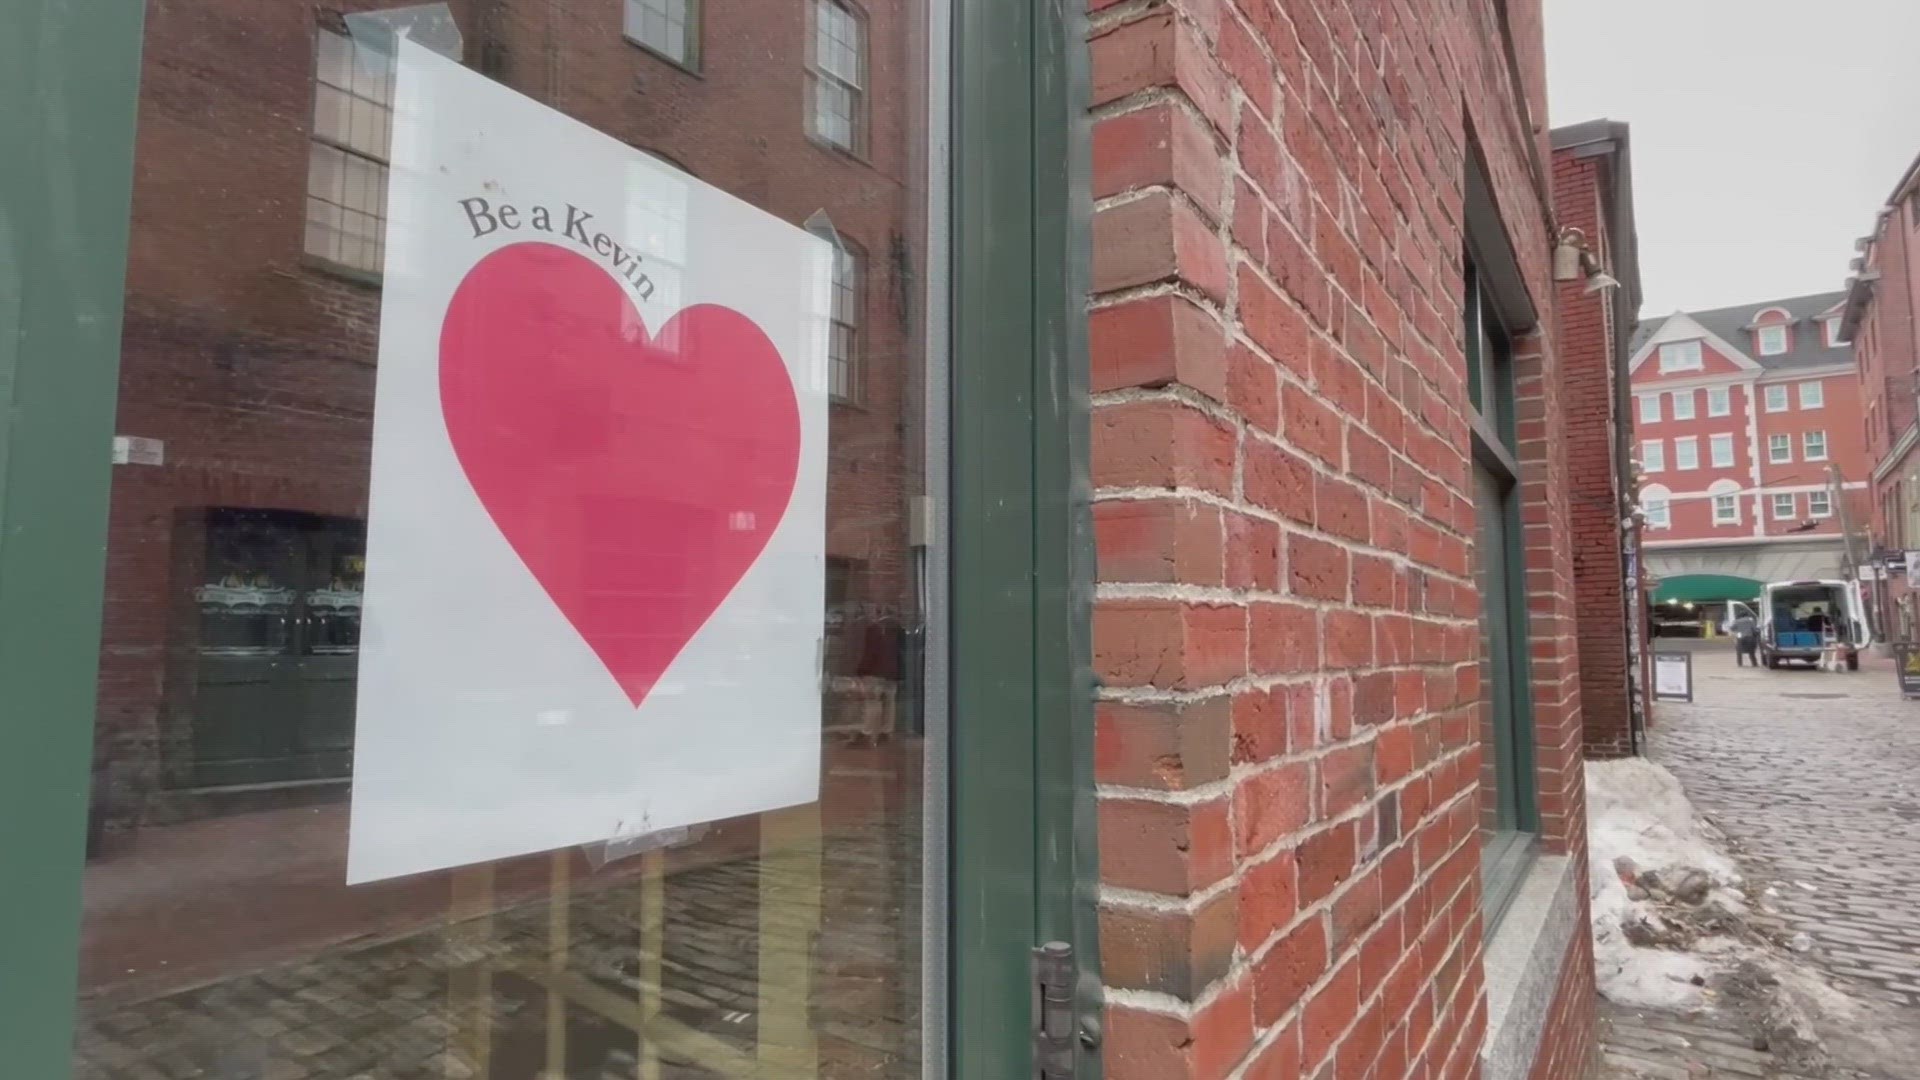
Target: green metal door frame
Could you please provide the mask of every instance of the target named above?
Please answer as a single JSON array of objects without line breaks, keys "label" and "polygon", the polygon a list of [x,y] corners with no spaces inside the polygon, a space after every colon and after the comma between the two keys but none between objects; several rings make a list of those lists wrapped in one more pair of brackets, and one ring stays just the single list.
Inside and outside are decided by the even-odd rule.
[{"label": "green metal door frame", "polygon": [[[1077,7],[1021,0],[953,0],[952,299],[952,638],[950,1075],[998,1080],[1031,1071],[1029,949],[1046,940],[1073,942],[1080,958],[1083,1026],[1090,1037],[1098,1028],[1090,654],[1091,564],[1084,308],[1089,212],[1083,15]],[[0,869],[0,1045],[18,1076],[61,1077],[70,1071],[81,899],[122,310],[144,6],[71,0],[23,0],[0,9],[0,304]],[[1098,1051],[1086,1048],[1082,1076],[1098,1076]]]},{"label": "green metal door frame", "polygon": [[115,412],[143,5],[85,0],[16,0],[0,7],[0,973],[0,1042],[10,1075],[57,1078],[69,1073],[103,578],[112,432]]},{"label": "green metal door frame", "polygon": [[1097,853],[1093,807],[1090,618],[1093,575],[1084,304],[1091,212],[1083,6],[1015,0],[955,0],[953,207],[953,686],[951,1025],[953,1077],[997,1080],[1031,1074],[1030,947],[1055,939],[1073,944],[1079,965],[1080,1077],[1098,1077]]}]

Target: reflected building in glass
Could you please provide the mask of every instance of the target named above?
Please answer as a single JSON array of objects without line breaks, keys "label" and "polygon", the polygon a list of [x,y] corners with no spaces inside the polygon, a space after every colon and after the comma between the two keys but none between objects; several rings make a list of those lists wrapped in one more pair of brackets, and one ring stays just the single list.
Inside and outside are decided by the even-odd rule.
[{"label": "reflected building in glass", "polygon": [[[476,0],[451,3],[462,62],[509,87],[836,245],[826,375],[832,393],[822,645],[823,762],[819,805],[700,827],[639,855],[613,848],[564,852],[350,888],[343,886],[393,90],[391,66],[348,30],[361,8],[196,0],[150,6],[145,33],[117,432],[160,443],[160,463],[116,465],[113,485],[75,1075],[116,1078],[161,1055],[220,1075],[582,1077],[732,1075],[777,1066],[781,1075],[907,1075],[920,1053],[921,866],[929,543],[928,366],[928,12],[898,0],[772,4],[749,0]],[[664,215],[660,243],[701,244]]]}]

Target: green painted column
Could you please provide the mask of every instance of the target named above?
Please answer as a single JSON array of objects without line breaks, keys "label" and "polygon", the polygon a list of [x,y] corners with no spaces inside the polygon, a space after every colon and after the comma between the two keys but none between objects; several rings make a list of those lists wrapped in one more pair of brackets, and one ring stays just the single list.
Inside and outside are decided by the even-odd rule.
[{"label": "green painted column", "polygon": [[106,529],[130,197],[143,6],[128,0],[13,0],[0,6],[0,1045],[9,1077],[55,1078],[69,1075]]}]

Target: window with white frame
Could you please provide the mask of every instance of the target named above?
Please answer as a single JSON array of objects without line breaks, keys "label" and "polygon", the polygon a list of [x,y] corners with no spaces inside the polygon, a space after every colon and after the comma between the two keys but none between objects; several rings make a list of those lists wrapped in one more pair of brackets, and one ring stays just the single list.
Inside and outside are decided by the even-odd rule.
[{"label": "window with white frame", "polygon": [[1734,466],[1734,437],[1731,433],[1715,434],[1710,437],[1710,463],[1717,468],[1726,468]]},{"label": "window with white frame", "polygon": [[1642,423],[1658,422],[1662,419],[1661,394],[1644,394],[1638,397],[1639,419]]},{"label": "window with white frame", "polygon": [[1825,343],[1829,347],[1839,347],[1845,344],[1841,339],[1842,318],[1836,316],[1825,319],[1824,324]]},{"label": "window with white frame", "polygon": [[1796,507],[1796,496],[1792,493],[1776,493],[1771,496],[1771,515],[1774,520],[1791,520],[1795,517]]},{"label": "window with white frame", "polygon": [[1830,517],[1832,513],[1831,496],[1827,490],[1808,492],[1808,512],[1810,517],[1817,519]]},{"label": "window with white frame", "polygon": [[1707,388],[1707,414],[1711,417],[1724,417],[1730,415],[1730,405],[1731,397],[1730,388],[1723,386]]},{"label": "window with white frame", "polygon": [[1816,410],[1822,408],[1824,404],[1824,391],[1823,382],[1819,380],[1811,380],[1798,383],[1798,391],[1799,407],[1803,410]]},{"label": "window with white frame", "polygon": [[1697,469],[1699,465],[1697,438],[1693,437],[1683,437],[1674,440],[1674,454],[1675,468],[1679,470],[1690,470]]},{"label": "window with white frame", "polygon": [[1778,464],[1792,462],[1792,449],[1791,436],[1784,434],[1769,435],[1768,452],[1769,463]]},{"label": "window with white frame", "polygon": [[1671,526],[1670,509],[1668,499],[1663,495],[1643,495],[1642,506],[1646,523],[1650,528],[1665,529]]},{"label": "window with white frame", "polygon": [[1699,370],[1703,367],[1701,344],[1699,340],[1664,343],[1659,347],[1659,372],[1664,373]]},{"label": "window with white frame", "polygon": [[1789,328],[1783,324],[1774,324],[1760,327],[1757,332],[1758,352],[1763,356],[1775,356],[1787,352],[1789,347]]},{"label": "window with white frame", "polygon": [[1642,471],[1646,473],[1655,473],[1665,471],[1664,440],[1648,440],[1641,443],[1641,459]]},{"label": "window with white frame", "polygon": [[304,249],[307,254],[350,270],[379,274],[384,262],[384,226],[394,71],[390,59],[360,46],[341,33],[321,27],[316,36],[315,90],[306,194]]},{"label": "window with white frame", "polygon": [[833,399],[856,403],[861,398],[860,373],[860,346],[862,281],[865,263],[860,255],[842,244],[835,248],[828,359],[829,363],[829,393]]},{"label": "window with white frame", "polygon": [[1808,431],[1803,434],[1803,458],[1807,461],[1824,461],[1827,457],[1827,448],[1826,435],[1824,431]]},{"label": "window with white frame", "polygon": [[1695,418],[1695,393],[1692,389],[1672,391],[1672,415],[1674,420],[1691,420]]},{"label": "window with white frame", "polygon": [[680,65],[691,69],[697,66],[699,49],[699,0],[625,0],[624,32],[628,38]]},{"label": "window with white frame", "polygon": [[864,149],[863,110],[866,50],[866,25],[854,11],[835,0],[814,0],[812,43],[809,73],[811,103],[809,125],[811,134],[839,148],[858,154]]},{"label": "window with white frame", "polygon": [[1713,520],[1715,525],[1738,524],[1740,519],[1737,494],[1715,494],[1713,498]]},{"label": "window with white frame", "polygon": [[1775,384],[1764,387],[1764,407],[1766,412],[1780,412],[1785,411],[1789,408],[1788,387],[1783,384]]}]

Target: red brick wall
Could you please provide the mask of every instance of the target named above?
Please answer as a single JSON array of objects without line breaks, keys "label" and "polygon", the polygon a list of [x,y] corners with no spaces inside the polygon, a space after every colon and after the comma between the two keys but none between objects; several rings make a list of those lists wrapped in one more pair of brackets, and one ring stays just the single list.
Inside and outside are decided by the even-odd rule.
[{"label": "red brick wall", "polygon": [[[1865,450],[1864,420],[1858,377],[1851,370],[1764,382],[1755,390],[1759,401],[1758,422],[1762,480],[1768,489],[1827,484],[1831,465],[1838,465],[1847,483],[1867,482],[1871,469]],[[1773,520],[1769,506],[1765,523],[1768,535],[1784,534],[1807,518],[1806,493],[1796,494],[1797,517],[1793,522]],[[1783,433],[1790,437],[1793,455],[1792,463],[1773,464],[1768,461],[1768,436]],[[1822,383],[1825,404],[1817,410],[1802,410],[1799,403],[1799,385],[1817,378]],[[1772,381],[1788,387],[1789,407],[1786,411],[1768,413],[1764,406],[1765,387]],[[1803,436],[1810,431],[1824,431],[1827,444],[1827,460],[1811,462],[1805,458]],[[1836,535],[1840,532],[1837,508],[1834,517],[1809,532]]]},{"label": "red brick wall", "polygon": [[[1632,752],[1622,521],[1622,495],[1614,462],[1616,424],[1632,422],[1615,414],[1614,328],[1611,309],[1614,293],[1587,294],[1581,281],[1557,284],[1558,338],[1565,394],[1586,404],[1564,414],[1570,476],[1574,571],[1579,612],[1580,687],[1586,753],[1615,758]],[[1600,239],[1610,234],[1604,204],[1610,158],[1596,155],[1581,157],[1563,150],[1554,158],[1555,208],[1561,224]]]},{"label": "red brick wall", "polygon": [[[1139,5],[1093,2],[1094,195],[1092,341],[1094,513],[1101,563],[1094,632],[1099,675],[1103,961],[1109,988],[1107,1070],[1112,1078],[1473,1076],[1485,1028],[1479,872],[1479,601],[1472,573],[1474,519],[1461,333],[1463,187],[1471,122],[1542,325],[1552,326],[1545,210],[1525,148],[1540,137],[1517,107],[1490,0],[1427,0],[1406,4],[1192,0]],[[1579,698],[1560,373],[1543,334],[1523,338],[1516,360],[1541,799],[1548,847],[1572,853],[1584,843]],[[1571,975],[1549,1048],[1584,1041],[1590,979]],[[1523,73],[1539,66],[1538,6],[1514,7]],[[1538,1076],[1580,1076],[1584,1061],[1547,1057]]]},{"label": "red brick wall", "polygon": [[1866,449],[1869,460],[1879,463],[1915,418],[1914,383],[1916,366],[1920,364],[1920,330],[1913,323],[1913,313],[1920,304],[1920,275],[1913,274],[1913,243],[1920,221],[1913,216],[1911,204],[1902,199],[1900,207],[1880,223],[1865,254],[1865,269],[1880,276],[1851,339],[1862,389],[1862,408],[1868,419]]},{"label": "red brick wall", "polygon": [[[1640,396],[1633,397],[1634,415],[1629,419],[1635,435],[1634,456],[1644,460],[1641,441],[1660,441],[1665,459],[1662,469],[1645,471],[1645,485],[1663,487],[1672,493],[1669,528],[1650,528],[1649,536],[1656,541],[1718,537],[1730,539],[1753,536],[1752,497],[1742,498],[1739,522],[1717,525],[1713,523],[1712,500],[1704,494],[1717,482],[1730,481],[1736,490],[1752,490],[1756,475],[1749,422],[1750,376],[1730,376],[1709,386],[1670,388],[1657,391],[1662,411],[1659,422],[1645,422],[1639,416]],[[1731,466],[1717,467],[1713,464],[1712,439],[1715,434],[1732,436],[1733,460]],[[1678,440],[1692,438],[1699,463],[1694,469],[1680,469],[1678,461]],[[1709,392],[1712,387],[1727,390],[1729,414],[1717,417],[1709,415]],[[1674,393],[1691,394],[1695,411],[1694,419],[1674,420]],[[1643,371],[1655,362],[1651,360],[1641,366]],[[1645,384],[1636,379],[1635,390]]]},{"label": "red brick wall", "polygon": [[[1875,549],[1904,549],[1920,541],[1912,524],[1914,496],[1907,479],[1914,469],[1911,449],[1892,460],[1894,446],[1914,423],[1916,366],[1920,366],[1920,330],[1911,317],[1920,299],[1920,276],[1913,273],[1915,231],[1920,229],[1910,200],[1897,199],[1898,208],[1881,221],[1865,253],[1865,270],[1878,273],[1851,339],[1858,372],[1867,465],[1884,473],[1864,497]],[[1878,617],[1877,632],[1886,639],[1905,639],[1917,613],[1910,574],[1872,584],[1871,590]]]},{"label": "red brick wall", "polygon": [[[1663,419],[1650,423],[1639,420],[1637,395],[1632,423],[1636,458],[1642,441],[1659,440],[1665,449],[1664,469],[1644,475],[1645,486],[1665,488],[1671,495],[1669,528],[1648,528],[1648,539],[1656,546],[1677,541],[1720,539],[1730,541],[1780,535],[1838,535],[1838,515],[1809,531],[1798,527],[1807,517],[1806,487],[1827,484],[1830,464],[1838,464],[1848,484],[1864,482],[1871,468],[1865,449],[1865,422],[1857,377],[1850,371],[1826,370],[1789,377],[1764,376],[1758,383],[1749,375],[1714,383],[1729,389],[1730,415],[1723,417],[1708,416],[1707,386],[1694,386],[1695,416],[1692,420],[1672,420],[1672,386],[1659,390]],[[1709,490],[1723,480],[1743,491],[1738,522],[1715,523]],[[1793,521],[1776,521],[1771,514],[1770,495],[1777,490],[1795,490],[1797,511]],[[1732,435],[1733,465],[1719,468],[1712,465],[1711,438],[1715,433]],[[1798,396],[1800,383],[1817,380],[1823,385],[1824,405],[1817,410],[1801,410]],[[1826,432],[1827,460],[1806,461],[1802,436],[1808,431]],[[1763,407],[1767,385],[1786,386],[1790,398],[1788,411],[1768,413]],[[1770,462],[1768,435],[1787,434],[1792,446],[1792,461],[1777,464]],[[1677,467],[1676,439],[1693,437],[1700,466],[1690,470]],[[1650,359],[1634,379],[1635,394],[1652,395],[1659,382],[1643,374],[1654,363]]]}]

